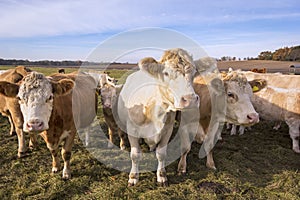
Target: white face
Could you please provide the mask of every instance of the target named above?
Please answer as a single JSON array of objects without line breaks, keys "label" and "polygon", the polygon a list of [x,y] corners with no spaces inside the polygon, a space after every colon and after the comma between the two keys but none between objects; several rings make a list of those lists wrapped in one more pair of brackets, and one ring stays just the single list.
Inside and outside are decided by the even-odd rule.
[{"label": "white face", "polygon": [[174,109],[179,110],[186,108],[194,107],[198,107],[199,105],[199,99],[198,95],[196,95],[194,90],[192,86],[192,76],[190,75],[185,75],[180,72],[170,68],[165,68],[162,73],[163,75],[163,83],[167,88],[166,92],[164,93],[163,91],[165,97],[171,102],[173,103]]},{"label": "white face", "polygon": [[20,87],[18,95],[20,107],[24,118],[23,130],[27,132],[40,132],[49,128],[49,124],[48,124],[51,114],[53,106],[53,96],[51,83],[48,79],[44,77],[43,79],[39,79],[29,83],[23,82]]},{"label": "white face", "polygon": [[112,109],[112,107],[115,101],[116,101],[117,95],[116,88],[114,86],[107,84],[105,84],[101,89],[101,100],[103,108],[108,108]]},{"label": "white face", "polygon": [[241,86],[235,81],[229,81],[226,86],[226,90],[227,106],[226,115],[227,121],[228,121],[235,124],[250,125],[257,123],[259,120],[259,116],[257,112],[255,110],[250,99],[253,94],[252,91],[251,86],[248,84]]}]

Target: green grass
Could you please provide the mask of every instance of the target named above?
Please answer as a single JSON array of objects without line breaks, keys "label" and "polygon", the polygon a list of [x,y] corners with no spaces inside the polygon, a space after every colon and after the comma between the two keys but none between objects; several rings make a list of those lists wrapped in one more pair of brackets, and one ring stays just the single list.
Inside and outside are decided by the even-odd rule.
[{"label": "green grass", "polygon": [[[262,121],[242,136],[230,136],[228,131],[224,130],[222,135],[223,140],[218,142],[214,149],[214,157],[217,168],[216,172],[205,167],[206,159],[198,159],[199,144],[193,143],[192,149],[187,158],[188,166],[188,174],[184,176],[178,176],[176,172],[178,160],[172,163],[166,168],[170,186],[165,188],[156,185],[156,176],[155,172],[140,173],[140,180],[136,186],[127,188],[128,173],[118,171],[102,164],[83,146],[81,141],[77,135],[72,152],[71,164],[72,176],[71,180],[65,181],[61,179],[61,171],[57,174],[51,175],[51,157],[50,153],[41,137],[38,137],[39,145],[37,149],[30,151],[28,156],[17,160],[17,136],[9,136],[9,125],[7,119],[0,116],[0,199],[82,199],[214,199],[300,199],[300,174],[298,170],[300,165],[300,155],[293,152],[291,148],[291,140],[288,134],[288,127],[284,124],[278,132],[272,129],[273,123]],[[129,71],[114,71],[109,75],[118,79]],[[99,109],[99,122],[105,133],[107,129],[102,116],[101,109]],[[102,159],[116,159],[111,157],[111,152],[107,151],[102,154]],[[91,138],[93,142],[99,137],[97,132],[92,132]]]}]

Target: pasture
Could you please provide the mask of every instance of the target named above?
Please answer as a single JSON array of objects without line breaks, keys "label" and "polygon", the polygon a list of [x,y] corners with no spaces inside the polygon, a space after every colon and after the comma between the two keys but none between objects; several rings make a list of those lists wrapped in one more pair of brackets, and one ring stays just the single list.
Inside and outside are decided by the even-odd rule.
[{"label": "pasture", "polygon": [[[134,187],[127,187],[128,173],[113,169],[101,163],[86,149],[78,136],[76,137],[72,152],[71,166],[72,174],[71,180],[65,181],[61,179],[61,172],[51,175],[51,157],[50,153],[41,137],[37,137],[39,144],[38,149],[30,150],[27,156],[21,159],[17,159],[17,136],[9,136],[9,124],[7,119],[0,115],[0,199],[300,199],[300,174],[298,170],[300,166],[300,155],[293,152],[287,126],[284,123],[278,131],[273,130],[273,122],[262,121],[243,135],[230,136],[229,131],[223,130],[222,134],[223,140],[218,142],[214,149],[214,157],[217,168],[216,172],[205,167],[206,159],[199,159],[198,154],[201,144],[194,143],[187,159],[188,165],[188,174],[179,177],[176,172],[178,160],[166,167],[170,186],[165,188],[156,185],[156,176],[155,172],[140,173],[140,182]],[[130,72],[125,70],[110,70],[110,76],[121,79],[121,83]],[[58,70],[51,68],[30,68],[48,75]],[[101,110],[99,107],[98,120],[103,130],[108,131],[103,119]],[[91,131],[91,141],[95,138],[99,139],[99,133]],[[101,155],[109,159],[114,159],[108,152]],[[177,126],[172,133],[176,134]],[[26,142],[30,139],[27,135]],[[149,151],[145,146],[144,151]],[[68,69],[68,72],[76,69]]]}]

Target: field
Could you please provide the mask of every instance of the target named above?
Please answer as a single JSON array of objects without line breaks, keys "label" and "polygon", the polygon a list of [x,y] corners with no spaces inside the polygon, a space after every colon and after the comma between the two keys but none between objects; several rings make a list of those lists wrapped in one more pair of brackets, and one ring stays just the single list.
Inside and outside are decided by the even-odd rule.
[{"label": "field", "polygon": [[[291,140],[288,133],[288,128],[284,123],[278,131],[273,130],[274,122],[262,121],[243,135],[230,136],[230,132],[224,129],[222,134],[223,140],[218,142],[214,149],[214,155],[217,171],[205,168],[206,159],[199,159],[198,154],[201,145],[193,142],[192,149],[188,156],[188,175],[178,176],[176,172],[178,160],[172,163],[166,168],[170,186],[165,188],[156,185],[156,172],[148,172],[140,174],[140,181],[135,187],[127,187],[128,173],[119,171],[106,166],[98,160],[84,147],[80,138],[76,137],[72,153],[71,164],[72,176],[71,180],[65,181],[61,179],[61,171],[57,174],[51,174],[51,157],[50,153],[41,137],[38,137],[39,145],[37,149],[30,150],[27,156],[21,159],[17,159],[17,136],[9,136],[9,124],[7,119],[0,115],[0,199],[105,199],[300,199],[300,174],[298,170],[300,165],[300,155],[293,152],[291,146]],[[109,70],[112,77],[121,78],[121,83],[130,72],[125,70]],[[33,68],[48,75],[55,72],[54,68]],[[107,128],[99,108],[99,122],[105,133]],[[91,130],[91,139],[99,139],[99,133]],[[104,152],[102,159],[112,159],[110,152]],[[143,147],[144,151],[148,151],[146,147]],[[174,136],[177,130],[175,126]],[[67,69],[71,71],[76,69]],[[28,144],[28,136],[26,141]]]}]

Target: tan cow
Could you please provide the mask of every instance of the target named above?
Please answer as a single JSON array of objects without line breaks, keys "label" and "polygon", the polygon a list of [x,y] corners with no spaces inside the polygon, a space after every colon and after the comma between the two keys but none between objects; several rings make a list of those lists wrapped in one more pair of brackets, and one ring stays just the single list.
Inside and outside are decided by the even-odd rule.
[{"label": "tan cow", "polygon": [[59,145],[62,144],[62,149],[61,153],[64,161],[63,175],[61,176],[65,179],[69,179],[71,177],[70,166],[71,150],[76,132],[77,129],[87,127],[94,119],[96,115],[95,107],[90,105],[95,105],[95,90],[96,84],[92,77],[86,75],[68,74],[65,75],[61,74],[54,75],[50,77],[46,77],[42,74],[33,72],[24,78],[20,85],[12,84],[5,82],[0,82],[0,88],[7,88],[4,90],[0,90],[4,95],[13,97],[18,96],[21,110],[24,117],[23,130],[28,132],[41,133],[41,135],[45,141],[52,155],[53,160],[52,165],[52,172],[54,173],[59,170],[60,164],[58,157]]},{"label": "tan cow", "polygon": [[125,145],[126,137],[126,133],[121,130],[118,126],[115,120],[113,111],[117,105],[117,99],[120,93],[121,89],[123,85],[119,85],[107,84],[108,83],[104,84],[100,90],[100,94],[103,113],[105,121],[108,127],[108,131],[109,137],[110,142],[109,142],[107,147],[112,148],[114,143],[115,137],[117,134],[120,138],[120,146],[121,150],[125,150],[126,146]]},{"label": "tan cow", "polygon": [[[223,126],[225,122],[242,125],[249,126],[259,122],[259,115],[255,110],[250,100],[253,93],[250,85],[249,85],[245,76],[236,72],[232,72],[222,77],[222,79],[212,75],[213,79],[208,78],[208,73],[204,76],[197,76],[194,80],[194,87],[195,91],[200,97],[200,125],[197,134],[191,133],[187,133],[191,136],[182,142],[182,155],[178,167],[178,173],[186,173],[186,157],[191,147],[192,136],[195,136],[196,141],[203,144],[198,155],[201,157],[207,156],[207,167],[214,169],[216,169],[212,153],[212,149],[217,141],[220,137]],[[186,119],[185,121],[192,120],[190,119]],[[189,132],[184,130],[182,131]]]},{"label": "tan cow", "polygon": [[[0,95],[0,110],[1,114],[7,117],[8,117],[10,124],[11,128],[10,129],[10,135],[12,135],[16,132],[18,139],[18,157],[21,157],[25,155],[26,149],[25,141],[25,137],[24,133],[22,129],[23,123],[23,118],[17,98],[9,98],[3,95]],[[0,74],[0,81],[4,81],[12,83],[20,84],[20,82],[24,76],[25,76],[31,71],[29,68],[22,66],[15,67],[17,68],[6,70],[4,73]],[[32,148],[37,144],[36,138],[34,134],[30,134],[30,138],[29,147]],[[1,90],[6,90],[9,88],[2,87]]]},{"label": "tan cow", "polygon": [[[252,84],[255,89],[258,90],[253,97],[252,101],[256,109],[259,113],[262,119],[273,121],[284,121],[289,127],[289,134],[292,140],[292,148],[296,153],[300,153],[299,147],[300,125],[300,80],[299,76],[295,75],[273,74],[260,74],[256,73],[246,72],[245,74],[250,82],[254,79],[262,79],[261,84],[253,83]],[[266,84],[267,88],[261,89],[260,87]]]}]

